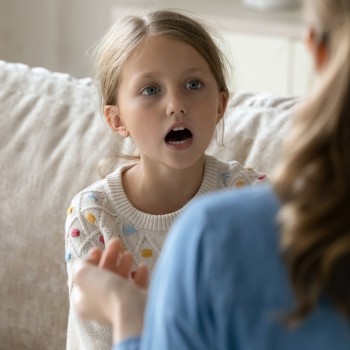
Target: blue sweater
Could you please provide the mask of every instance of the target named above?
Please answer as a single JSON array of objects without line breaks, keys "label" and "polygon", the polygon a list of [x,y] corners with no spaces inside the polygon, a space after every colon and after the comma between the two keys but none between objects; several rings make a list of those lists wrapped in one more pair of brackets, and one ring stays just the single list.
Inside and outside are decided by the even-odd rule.
[{"label": "blue sweater", "polygon": [[258,188],[247,188],[210,194],[193,202],[174,225],[160,258],[151,287],[146,314],[144,332],[141,338],[128,339],[114,346],[113,350],[153,349],[158,350],[204,350],[208,349],[223,350],[341,350],[350,349],[350,326],[348,321],[334,310],[327,300],[323,300],[312,314],[295,330],[287,330],[280,318],[286,312],[293,309],[295,302],[285,266],[279,250],[279,234],[276,222],[276,215],[279,208],[279,203],[270,187],[262,186]]}]

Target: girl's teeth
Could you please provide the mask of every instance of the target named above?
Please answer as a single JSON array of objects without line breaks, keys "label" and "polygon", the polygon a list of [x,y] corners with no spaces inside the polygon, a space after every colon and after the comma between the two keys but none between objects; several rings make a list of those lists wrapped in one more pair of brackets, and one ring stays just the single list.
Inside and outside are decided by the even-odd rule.
[{"label": "girl's teeth", "polygon": [[186,129],[183,127],[176,127],[171,130],[175,131],[180,131]]},{"label": "girl's teeth", "polygon": [[189,140],[183,140],[181,141],[169,141],[170,144],[178,144],[176,145],[180,144],[183,144],[187,142]]}]

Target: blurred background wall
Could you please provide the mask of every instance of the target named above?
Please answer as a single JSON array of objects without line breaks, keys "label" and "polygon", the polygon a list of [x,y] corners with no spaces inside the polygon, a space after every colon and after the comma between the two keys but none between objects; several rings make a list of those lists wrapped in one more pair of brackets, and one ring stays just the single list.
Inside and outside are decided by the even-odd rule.
[{"label": "blurred background wall", "polygon": [[115,0],[0,0],[0,59],[12,62],[19,62],[34,66],[41,66],[56,71],[69,73],[77,77],[84,77],[90,74],[90,64],[87,52],[91,47],[101,36],[111,23],[112,19],[112,8],[119,2]]},{"label": "blurred background wall", "polygon": [[186,9],[207,18],[228,44],[224,46],[233,68],[230,82],[233,90],[243,90],[251,92],[269,92],[288,95],[301,95],[307,89],[310,79],[310,62],[301,38],[302,24],[299,0],[289,0],[295,5],[262,11],[245,6],[245,0],[0,0],[0,60],[26,64],[33,67],[43,67],[53,71],[67,73],[77,78],[92,76],[91,49],[118,16],[144,8],[148,9],[166,7]]}]

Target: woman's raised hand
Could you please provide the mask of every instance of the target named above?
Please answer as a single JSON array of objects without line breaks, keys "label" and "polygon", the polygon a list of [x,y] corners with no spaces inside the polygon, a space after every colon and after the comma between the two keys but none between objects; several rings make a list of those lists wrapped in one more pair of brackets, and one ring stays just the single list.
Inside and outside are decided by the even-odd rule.
[{"label": "woman's raised hand", "polygon": [[127,337],[137,336],[142,332],[143,320],[147,294],[148,276],[148,270],[146,266],[142,265],[138,266],[133,274],[133,278],[130,277],[132,271],[133,259],[131,253],[123,250],[121,241],[118,239],[112,239],[109,243],[104,251],[97,248],[92,248],[84,259],[77,261],[74,267],[74,272],[73,279],[74,283],[72,299],[73,305],[78,313],[81,317],[94,320],[102,324],[113,324],[113,337],[115,343]]}]

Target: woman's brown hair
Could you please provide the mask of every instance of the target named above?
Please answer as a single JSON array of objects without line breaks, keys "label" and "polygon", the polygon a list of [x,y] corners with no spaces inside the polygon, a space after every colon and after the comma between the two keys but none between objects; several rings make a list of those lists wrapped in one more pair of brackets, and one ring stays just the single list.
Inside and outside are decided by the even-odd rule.
[{"label": "woman's brown hair", "polygon": [[290,314],[289,321],[300,321],[313,310],[322,296],[327,296],[334,306],[350,318],[350,83],[350,0],[305,0],[305,12],[307,24],[314,29],[318,43],[325,45],[328,55],[327,62],[318,74],[319,78],[312,93],[305,100],[294,119],[292,130],[287,140],[281,162],[272,177],[276,191],[282,203],[282,207],[278,216],[282,231],[282,248],[284,252],[297,302],[297,308]]}]

